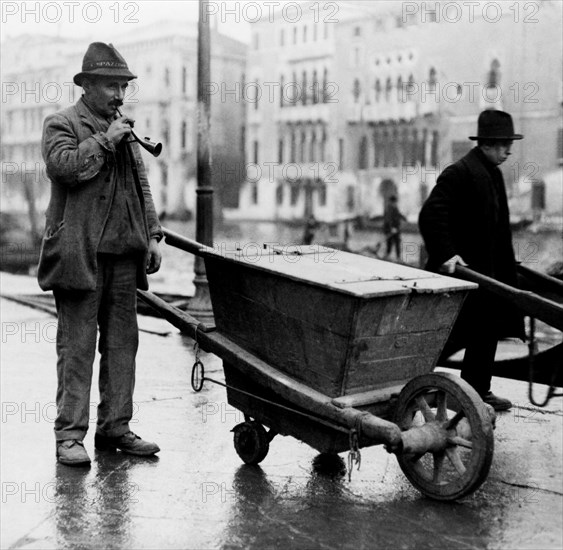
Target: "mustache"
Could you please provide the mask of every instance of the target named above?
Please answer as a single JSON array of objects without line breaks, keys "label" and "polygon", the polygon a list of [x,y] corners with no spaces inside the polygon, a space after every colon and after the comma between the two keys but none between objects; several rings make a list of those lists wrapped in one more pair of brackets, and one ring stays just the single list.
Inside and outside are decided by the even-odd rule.
[{"label": "mustache", "polygon": [[116,100],[109,102],[109,105],[117,107],[121,107],[123,105],[123,101]]}]

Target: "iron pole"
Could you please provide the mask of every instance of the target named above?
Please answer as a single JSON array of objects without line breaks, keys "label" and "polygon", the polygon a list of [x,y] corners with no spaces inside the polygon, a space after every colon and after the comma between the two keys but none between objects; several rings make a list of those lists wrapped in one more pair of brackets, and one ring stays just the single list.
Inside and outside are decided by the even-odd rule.
[{"label": "iron pole", "polygon": [[[197,66],[197,97],[198,101],[197,116],[197,176],[196,199],[196,241],[209,246],[213,246],[213,190],[211,176],[212,165],[210,135],[210,119],[211,101],[209,85],[210,81],[210,30],[208,0],[200,0],[199,4]],[[194,266],[194,276],[195,293],[187,309],[199,318],[208,318],[212,316],[212,309],[204,262],[201,257],[196,256]]]}]

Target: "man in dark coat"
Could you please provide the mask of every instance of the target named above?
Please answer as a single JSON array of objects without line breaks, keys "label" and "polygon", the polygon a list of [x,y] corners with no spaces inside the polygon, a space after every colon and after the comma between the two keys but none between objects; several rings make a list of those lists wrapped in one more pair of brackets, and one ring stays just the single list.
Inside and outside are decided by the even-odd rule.
[{"label": "man in dark coat", "polygon": [[[503,111],[488,110],[481,113],[478,120],[478,135],[468,138],[477,141],[477,146],[460,160],[446,168],[437,179],[437,183],[420,212],[419,225],[429,257],[427,269],[453,274],[456,264],[466,265],[476,271],[516,287],[516,265],[509,222],[509,213],[503,177],[498,166],[509,157],[513,140],[523,139],[523,135],[515,134],[511,116]],[[494,395],[490,389],[494,361],[498,340],[510,336],[524,337],[523,318],[510,304],[483,290],[470,292],[450,337],[466,348],[461,376],[474,387],[486,403],[498,410],[508,410],[512,405],[509,400]]]},{"label": "man in dark coat", "polygon": [[57,347],[57,415],[54,426],[58,462],[69,465],[90,465],[90,459],[82,443],[89,425],[90,393],[97,337],[99,327],[100,372],[99,377],[100,402],[98,406],[95,445],[98,450],[118,449],[129,454],[144,456],[159,452],[158,445],[143,440],[131,431],[129,425],[133,411],[133,395],[138,337],[136,309],[136,288],[148,288],[146,275],[159,270],[161,259],[158,243],[162,236],[138,144],[129,142],[132,120],[118,114],[129,80],[136,78],[129,70],[124,59],[111,44],[97,42],[90,45],[84,57],[82,71],[74,77],[74,82],[83,88],[84,94],[75,105],[46,117],[43,130],[42,151],[51,185],[51,193],[38,270],[38,279],[42,290],[53,290],[58,316]]}]

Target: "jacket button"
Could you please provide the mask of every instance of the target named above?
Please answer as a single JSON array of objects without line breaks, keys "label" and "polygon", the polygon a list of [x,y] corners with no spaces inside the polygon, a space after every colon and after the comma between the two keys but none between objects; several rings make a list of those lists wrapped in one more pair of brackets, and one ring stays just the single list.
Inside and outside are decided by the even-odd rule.
[{"label": "jacket button", "polygon": [[100,200],[106,200],[106,196],[102,195],[101,197],[100,195]]}]

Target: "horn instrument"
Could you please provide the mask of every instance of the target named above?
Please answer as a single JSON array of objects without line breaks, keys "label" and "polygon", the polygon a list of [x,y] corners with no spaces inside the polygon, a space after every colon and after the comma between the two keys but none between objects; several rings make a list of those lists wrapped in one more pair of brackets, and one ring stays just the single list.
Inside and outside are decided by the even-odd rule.
[{"label": "horn instrument", "polygon": [[[133,138],[133,140],[138,142],[142,147],[155,157],[159,156],[162,150],[162,143],[158,142],[152,142],[149,137],[139,138],[132,129],[131,130],[131,134]],[[117,107],[117,113],[121,116],[123,116],[122,112]]]}]

